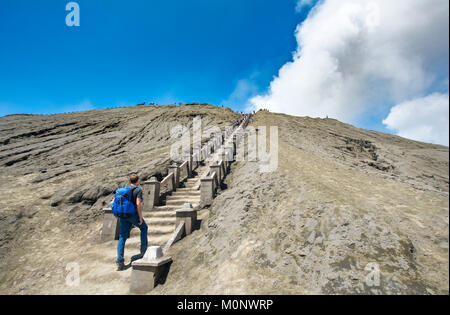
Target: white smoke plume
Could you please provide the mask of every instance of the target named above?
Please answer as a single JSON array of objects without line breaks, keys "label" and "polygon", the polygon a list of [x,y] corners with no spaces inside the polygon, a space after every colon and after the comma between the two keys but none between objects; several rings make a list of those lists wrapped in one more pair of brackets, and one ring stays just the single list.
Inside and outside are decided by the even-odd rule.
[{"label": "white smoke plume", "polygon": [[[393,106],[410,100],[423,98],[435,92],[449,92],[435,89],[437,84],[448,78],[449,34],[449,0],[324,0],[317,3],[305,21],[297,27],[295,34],[298,46],[293,55],[293,60],[285,64],[271,83],[266,94],[250,98],[250,110],[265,108],[272,111],[301,116],[322,117],[328,116],[351,123],[373,112],[382,112],[386,115]],[[390,122],[388,126],[418,140],[443,142],[443,140],[420,137],[414,132],[401,132],[401,127],[396,126],[392,119],[387,118],[385,122]],[[312,4],[309,0],[301,0],[297,7]],[[445,128],[448,134],[448,123],[434,128]]]}]

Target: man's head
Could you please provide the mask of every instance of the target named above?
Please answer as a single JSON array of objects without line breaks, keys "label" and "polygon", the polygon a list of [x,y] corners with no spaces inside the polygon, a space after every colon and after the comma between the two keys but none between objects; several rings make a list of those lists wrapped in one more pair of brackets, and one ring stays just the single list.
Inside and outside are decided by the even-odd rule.
[{"label": "man's head", "polygon": [[132,175],[131,173],[130,179],[130,183],[134,185],[137,185],[139,181],[139,177],[138,174],[134,173]]}]

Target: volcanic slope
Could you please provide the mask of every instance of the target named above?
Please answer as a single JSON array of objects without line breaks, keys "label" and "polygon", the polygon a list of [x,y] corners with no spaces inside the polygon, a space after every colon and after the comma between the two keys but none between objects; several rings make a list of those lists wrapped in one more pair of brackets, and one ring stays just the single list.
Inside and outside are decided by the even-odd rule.
[{"label": "volcanic slope", "polygon": [[203,218],[201,230],[171,248],[170,253],[174,260],[166,285],[157,287],[152,294],[405,294],[448,294],[449,280],[449,201],[448,197],[449,147],[421,143],[382,133],[360,129],[331,119],[314,119],[262,112],[258,112],[251,121],[254,128],[275,126],[279,128],[279,165],[275,172],[261,174],[259,162],[236,162],[225,182],[227,188],[214,201],[209,212]]},{"label": "volcanic slope", "polygon": [[[43,116],[37,115],[13,115],[0,118],[0,269],[0,293],[18,293],[22,294],[43,293],[122,293],[128,290],[126,276],[114,272],[114,259],[102,253],[108,253],[115,257],[115,246],[113,242],[105,244],[100,243],[103,208],[108,205],[116,188],[127,185],[129,173],[138,172],[142,182],[154,175],[161,180],[167,173],[167,167],[173,162],[170,158],[170,145],[177,140],[170,137],[171,128],[180,124],[192,130],[194,116],[202,118],[203,133],[207,133],[213,127],[223,128],[233,123],[239,116],[230,109],[209,105],[170,106],[141,106],[124,108],[104,109],[82,112]],[[65,285],[66,267],[69,262],[76,262],[80,265],[81,283],[78,291]],[[101,265],[102,260],[112,268],[103,275],[89,278],[94,266]],[[131,248],[126,254],[134,253]]]},{"label": "volcanic slope", "polygon": [[[261,173],[259,161],[236,161],[211,207],[200,211],[200,229],[170,248],[168,253],[174,260],[164,284],[157,286],[152,294],[448,294],[449,279],[448,244],[449,213],[448,202],[449,147],[421,143],[382,133],[360,129],[331,119],[315,119],[259,112],[250,121],[253,128],[279,126],[279,167],[272,173]],[[100,243],[101,209],[111,198],[113,189],[123,184],[130,172],[139,170],[144,180],[152,175],[163,176],[169,164],[170,127],[180,123],[192,126],[192,116],[202,115],[204,125],[224,127],[238,116],[229,110],[210,106],[142,107],[96,111],[54,116],[11,116],[0,119],[1,163],[2,171],[0,235],[1,239],[0,292],[25,294],[42,293],[124,294],[128,292],[131,268],[123,272],[114,272],[115,242]],[[76,261],[80,267],[80,286],[66,286],[66,264]],[[368,286],[367,276],[379,269],[380,285]],[[126,251],[126,260],[138,252],[137,244],[128,244]]]}]

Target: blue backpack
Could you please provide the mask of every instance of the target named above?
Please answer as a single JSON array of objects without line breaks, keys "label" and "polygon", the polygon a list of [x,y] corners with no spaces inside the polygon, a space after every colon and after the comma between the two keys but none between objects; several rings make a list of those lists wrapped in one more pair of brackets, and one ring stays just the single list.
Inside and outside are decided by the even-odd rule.
[{"label": "blue backpack", "polygon": [[116,190],[115,197],[112,207],[113,215],[117,217],[124,216],[129,216],[136,213],[136,208],[132,201],[133,191],[136,187],[123,187],[125,188],[120,188]]}]

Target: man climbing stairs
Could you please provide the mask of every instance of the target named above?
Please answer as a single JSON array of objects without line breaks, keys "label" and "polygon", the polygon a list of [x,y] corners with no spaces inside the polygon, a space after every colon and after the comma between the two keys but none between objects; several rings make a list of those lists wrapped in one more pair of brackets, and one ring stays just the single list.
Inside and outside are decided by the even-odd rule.
[{"label": "man climbing stairs", "polygon": [[[207,168],[207,166],[200,166],[193,172],[194,178],[187,178],[176,190],[166,197],[163,205],[153,207],[153,209],[149,211],[144,211],[143,216],[149,228],[149,246],[164,246],[171,237],[176,228],[176,210],[182,209],[185,203],[191,203],[194,209],[199,207],[200,201],[200,178]],[[139,235],[131,235],[131,238],[135,238]]]},{"label": "man climbing stairs", "polygon": [[[201,179],[211,175],[210,172],[212,165],[209,165],[208,159],[205,159],[203,163],[197,164],[196,168],[192,170],[192,178],[188,177],[181,181],[170,194],[166,195],[164,200],[159,200],[157,206],[150,207],[151,210],[144,211],[143,216],[148,226],[148,233],[149,237],[148,242],[148,246],[159,246],[164,247],[172,237],[176,229],[176,211],[183,209],[186,203],[191,204],[193,209],[200,210],[201,198]],[[214,143],[222,150],[215,150],[213,145],[211,161],[216,161],[220,158],[219,153],[223,158],[224,152],[224,148],[227,142]],[[128,244],[134,247],[139,243],[139,236],[137,231],[132,231],[129,240]],[[166,184],[171,178],[174,183],[174,173],[170,174],[161,183],[157,182],[157,196],[160,196],[160,184]],[[225,136],[226,137],[232,136],[233,132],[231,129]],[[240,128],[245,128],[245,121],[241,121]],[[210,150],[209,146],[205,145],[202,150]],[[186,165],[185,163],[180,166],[177,172]],[[216,168],[218,164],[213,164]],[[214,172],[215,176],[218,174]]]}]

